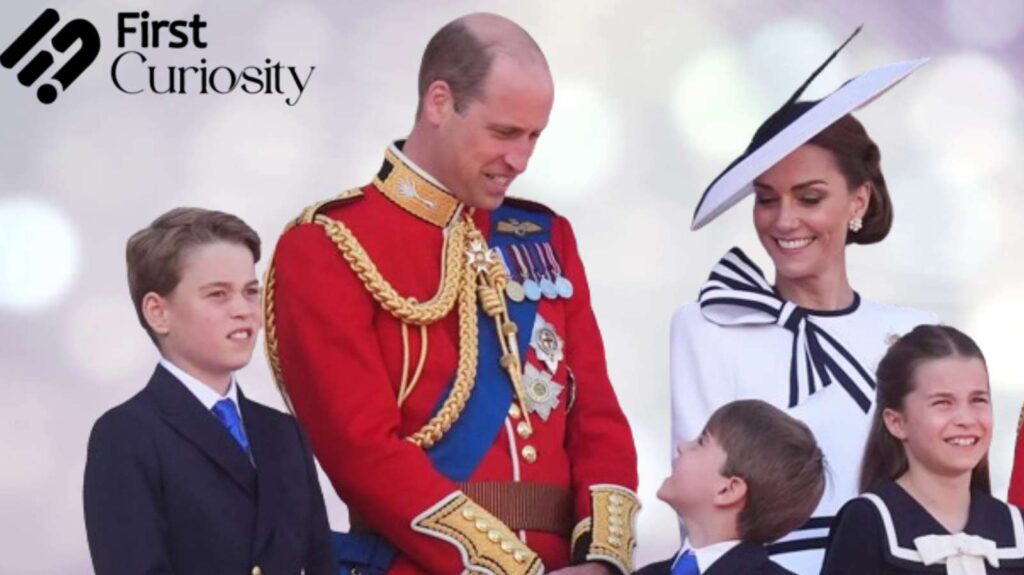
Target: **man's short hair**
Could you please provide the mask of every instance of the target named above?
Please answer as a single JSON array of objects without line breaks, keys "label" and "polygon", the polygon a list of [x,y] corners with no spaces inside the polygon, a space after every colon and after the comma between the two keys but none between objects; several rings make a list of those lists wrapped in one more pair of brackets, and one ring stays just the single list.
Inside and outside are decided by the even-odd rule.
[{"label": "man's short hair", "polygon": [[149,225],[131,236],[126,245],[127,274],[130,293],[139,321],[154,342],[158,344],[157,338],[145,318],[142,309],[142,300],[146,294],[152,292],[165,297],[176,288],[181,279],[181,261],[187,251],[197,246],[219,242],[227,242],[245,246],[252,253],[254,262],[259,260],[261,243],[258,234],[241,219],[228,213],[198,208],[183,207],[174,209],[160,216]]},{"label": "man's short hair", "polygon": [[418,85],[419,101],[416,117],[421,115],[424,97],[429,87],[433,82],[441,80],[447,83],[452,93],[454,108],[457,113],[463,113],[470,103],[483,98],[484,84],[495,56],[493,50],[473,34],[461,19],[449,23],[440,29],[429,41],[423,55],[419,72]]},{"label": "man's short hair", "polygon": [[739,400],[727,404],[716,410],[707,423],[704,432],[710,434],[727,454],[726,462],[720,472],[725,477],[740,477],[748,484],[746,502],[738,517],[737,527],[741,540],[763,543],[775,541],[805,523],[818,505],[825,488],[824,459],[813,434],[807,425],[766,402],[758,400]]}]

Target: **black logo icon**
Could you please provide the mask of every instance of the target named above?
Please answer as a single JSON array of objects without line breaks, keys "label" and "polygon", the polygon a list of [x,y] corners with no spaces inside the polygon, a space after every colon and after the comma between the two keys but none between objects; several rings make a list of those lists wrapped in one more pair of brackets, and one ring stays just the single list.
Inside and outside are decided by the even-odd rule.
[{"label": "black logo icon", "polygon": [[[97,57],[100,47],[100,38],[97,30],[91,23],[82,19],[76,19],[69,22],[52,37],[51,45],[60,53],[65,53],[76,41],[80,41],[80,47],[53,76],[53,80],[60,84],[61,91],[51,83],[45,83],[37,89],[37,99],[46,105],[54,102],[60,93],[66,90]],[[59,15],[54,9],[46,9],[0,56],[0,65],[8,69],[16,65],[59,21]],[[27,87],[31,86],[54,62],[53,54],[44,50],[35,55],[21,70],[17,75],[18,82]]]}]

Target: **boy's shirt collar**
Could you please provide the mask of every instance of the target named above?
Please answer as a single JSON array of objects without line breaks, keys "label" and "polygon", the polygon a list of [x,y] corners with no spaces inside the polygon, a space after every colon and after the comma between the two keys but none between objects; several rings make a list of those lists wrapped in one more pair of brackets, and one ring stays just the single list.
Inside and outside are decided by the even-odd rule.
[{"label": "boy's shirt collar", "polygon": [[693,547],[688,539],[685,540],[672,565],[674,568],[682,554],[689,550],[694,554],[700,572],[705,573],[716,562],[723,556],[742,542],[739,540],[730,540],[718,542],[698,549]]},{"label": "boy's shirt collar", "polygon": [[225,398],[231,399],[239,410],[239,415],[241,418],[241,410],[238,400],[238,389],[236,384],[234,375],[232,375],[227,393],[222,397],[210,387],[189,374],[174,364],[169,360],[162,357],[159,363],[186,387],[203,405],[210,412],[216,403]]}]

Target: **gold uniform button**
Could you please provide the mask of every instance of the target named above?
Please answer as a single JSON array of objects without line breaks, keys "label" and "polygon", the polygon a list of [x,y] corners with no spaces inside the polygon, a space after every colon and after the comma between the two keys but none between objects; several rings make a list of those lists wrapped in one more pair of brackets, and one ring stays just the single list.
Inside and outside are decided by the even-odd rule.
[{"label": "gold uniform button", "polygon": [[[508,321],[502,324],[502,333],[506,335],[513,335],[517,333],[518,329],[516,324],[512,321]],[[520,286],[520,294],[522,289]]]},{"label": "gold uniform button", "polygon": [[532,434],[532,430],[530,426],[524,421],[520,421],[516,427],[516,431],[520,438],[524,439],[528,439]]},{"label": "gold uniform button", "polygon": [[478,531],[482,532],[486,532],[490,527],[488,523],[483,519],[477,519],[475,523],[475,527]]},{"label": "gold uniform button", "polygon": [[532,445],[527,445],[521,450],[521,454],[524,460],[525,460],[529,463],[532,463],[536,461],[538,455],[536,450]]},{"label": "gold uniform button", "polygon": [[512,404],[509,409],[508,412],[509,417],[513,419],[519,419],[522,415],[521,410],[518,405]]}]

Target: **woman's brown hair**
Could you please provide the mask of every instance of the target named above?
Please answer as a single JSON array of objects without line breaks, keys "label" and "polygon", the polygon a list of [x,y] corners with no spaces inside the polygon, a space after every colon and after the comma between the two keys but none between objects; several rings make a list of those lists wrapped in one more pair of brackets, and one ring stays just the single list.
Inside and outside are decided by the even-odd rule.
[{"label": "woman's brown hair", "polygon": [[886,237],[891,228],[893,220],[893,208],[884,176],[880,166],[880,150],[873,140],[869,137],[861,122],[851,115],[847,114],[813,137],[808,143],[829,150],[836,162],[837,166],[846,180],[848,188],[853,190],[868,182],[870,191],[870,198],[867,210],[862,219],[864,224],[858,232],[850,231],[847,235],[847,243],[870,244],[879,242]]}]

